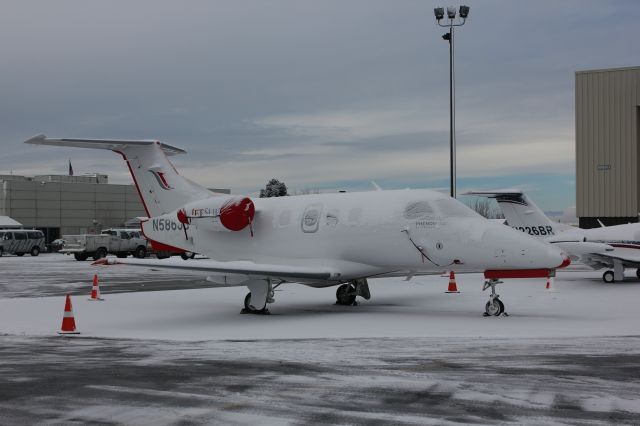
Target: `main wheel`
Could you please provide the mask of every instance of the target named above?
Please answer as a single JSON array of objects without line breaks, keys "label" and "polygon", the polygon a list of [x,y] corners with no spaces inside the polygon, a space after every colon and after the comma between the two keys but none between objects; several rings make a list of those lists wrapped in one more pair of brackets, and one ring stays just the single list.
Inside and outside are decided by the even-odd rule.
[{"label": "main wheel", "polygon": [[195,257],[195,253],[191,252],[184,252],[180,254],[180,255],[183,260],[187,260],[192,259]]},{"label": "main wheel", "polygon": [[244,302],[245,311],[254,312],[257,310],[251,306],[251,292],[249,292],[245,297]]},{"label": "main wheel", "polygon": [[40,252],[40,251],[39,247],[35,246],[31,249],[30,255],[31,253],[31,256],[38,256]]},{"label": "main wheel", "polygon": [[487,315],[499,316],[500,315],[504,312],[504,305],[499,299],[495,298],[494,297],[493,301],[488,301],[485,306],[485,311]]},{"label": "main wheel", "polygon": [[74,253],[74,256],[77,261],[86,261],[87,259],[87,254],[85,253]]},{"label": "main wheel", "polygon": [[145,257],[147,252],[145,247],[143,246],[138,246],[133,253],[135,257],[141,259]]},{"label": "main wheel", "polygon": [[340,305],[344,305],[348,306],[353,305],[356,299],[356,295],[353,286],[350,284],[341,284],[336,291],[336,297],[337,301],[336,303]]},{"label": "main wheel", "polygon": [[609,270],[609,271],[604,272],[602,278],[605,283],[613,283],[615,280],[614,272]]},{"label": "main wheel", "polygon": [[107,256],[107,252],[105,248],[101,247],[100,246],[93,256],[93,260],[96,261]]}]

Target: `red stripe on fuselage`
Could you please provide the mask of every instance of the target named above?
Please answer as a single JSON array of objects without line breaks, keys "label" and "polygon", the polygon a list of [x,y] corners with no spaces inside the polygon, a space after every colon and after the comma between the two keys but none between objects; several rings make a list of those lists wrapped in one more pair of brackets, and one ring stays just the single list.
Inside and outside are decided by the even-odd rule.
[{"label": "red stripe on fuselage", "polygon": [[514,278],[545,278],[549,276],[550,271],[547,269],[525,269],[521,270],[486,270],[484,273],[484,277],[487,279]]},{"label": "red stripe on fuselage", "polygon": [[120,151],[115,150],[113,151],[121,155],[125,161],[129,169],[129,170],[134,182],[134,184],[141,200],[144,208],[147,215],[147,217],[151,217],[151,215],[148,209],[144,199],[141,193],[137,180],[129,162],[129,161],[124,153]]}]

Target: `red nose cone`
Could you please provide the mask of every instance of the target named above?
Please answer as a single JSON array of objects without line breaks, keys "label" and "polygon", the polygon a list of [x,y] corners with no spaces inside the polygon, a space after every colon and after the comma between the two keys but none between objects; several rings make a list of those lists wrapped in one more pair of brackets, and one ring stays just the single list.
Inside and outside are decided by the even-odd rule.
[{"label": "red nose cone", "polygon": [[246,197],[244,198],[234,199],[227,202],[220,208],[220,220],[223,226],[232,231],[240,231],[252,223],[255,213],[255,207],[251,199]]}]

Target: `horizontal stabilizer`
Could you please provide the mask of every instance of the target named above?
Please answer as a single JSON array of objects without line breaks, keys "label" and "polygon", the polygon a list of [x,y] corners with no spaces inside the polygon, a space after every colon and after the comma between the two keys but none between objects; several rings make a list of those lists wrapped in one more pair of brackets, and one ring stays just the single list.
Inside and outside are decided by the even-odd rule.
[{"label": "horizontal stabilizer", "polygon": [[144,146],[158,144],[165,154],[170,156],[187,153],[184,150],[167,144],[161,143],[156,140],[146,140],[92,139],[64,138],[48,138],[43,134],[39,134],[25,141],[24,143],[38,145],[62,146],[111,150],[112,151],[121,151],[128,146]]}]

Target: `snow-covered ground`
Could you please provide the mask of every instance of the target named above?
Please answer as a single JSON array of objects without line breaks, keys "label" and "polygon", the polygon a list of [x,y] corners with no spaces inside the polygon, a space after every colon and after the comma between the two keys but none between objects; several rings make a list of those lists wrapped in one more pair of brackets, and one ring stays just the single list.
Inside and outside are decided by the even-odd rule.
[{"label": "snow-covered ground", "polygon": [[[0,257],[0,424],[35,423],[74,424],[99,423],[132,424],[396,424],[636,424],[640,415],[640,282],[630,270],[624,283],[603,284],[600,273],[574,265],[558,274],[551,291],[545,289],[545,279],[508,280],[497,288],[510,317],[482,317],[488,291],[483,292],[480,274],[457,275],[459,294],[445,294],[449,278],[440,276],[370,280],[372,299],[353,307],[335,306],[335,288],[315,289],[297,285],[281,285],[267,317],[239,314],[246,288],[204,288],[201,279],[185,278],[168,273],[120,266],[96,268],[60,255],[34,258]],[[73,338],[58,337],[66,291],[71,291],[76,322],[81,335]],[[88,302],[92,275],[98,272],[105,302]]]},{"label": "snow-covered ground", "polygon": [[[78,294],[80,285],[85,294],[72,297],[76,323],[84,336],[115,338],[143,338],[182,340],[407,337],[559,337],[640,335],[640,281],[630,275],[626,282],[608,285],[599,280],[601,273],[582,269],[559,273],[551,291],[545,289],[545,279],[524,279],[508,280],[497,289],[510,317],[481,317],[490,291],[482,291],[483,276],[477,274],[457,275],[460,294],[445,294],[449,278],[439,276],[417,277],[410,281],[395,279],[370,279],[372,298],[355,307],[335,306],[335,288],[316,289],[294,284],[283,285],[276,292],[276,303],[269,305],[272,316],[239,315],[243,299],[247,291],[245,287],[192,289],[179,291],[161,291],[109,294],[110,280],[121,281],[125,272],[129,281],[152,280],[154,272],[132,267],[94,267],[73,261],[61,262],[85,270],[86,281],[77,283],[78,269],[66,270],[56,262],[39,258],[24,262],[26,271],[38,264],[38,268],[52,268],[51,279],[62,280],[65,275],[74,277],[70,282]],[[65,299],[62,293],[54,297],[0,299],[0,333],[39,336],[54,335],[60,326]],[[105,302],[91,302],[87,300],[94,271],[100,276]],[[173,288],[188,288],[188,282],[178,281]],[[193,278],[193,283],[200,286],[202,280]],[[169,279],[165,271],[161,278]]]}]

